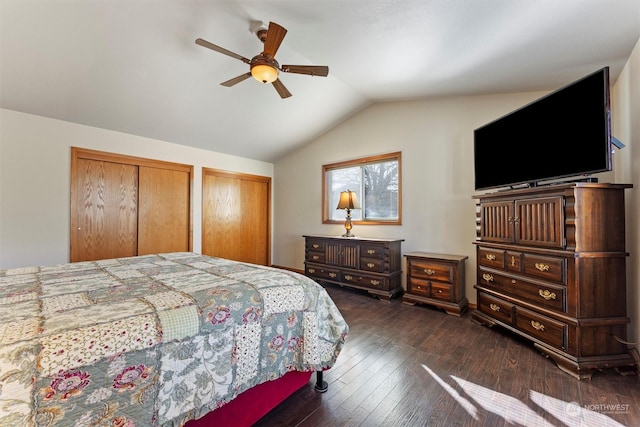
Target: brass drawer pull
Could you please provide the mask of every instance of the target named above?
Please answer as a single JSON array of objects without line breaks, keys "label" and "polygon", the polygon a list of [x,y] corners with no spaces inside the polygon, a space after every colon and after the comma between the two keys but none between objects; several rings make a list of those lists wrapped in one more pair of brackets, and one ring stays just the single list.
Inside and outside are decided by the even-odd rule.
[{"label": "brass drawer pull", "polygon": [[321,246],[318,244],[314,244],[311,246],[315,249],[317,249]]},{"label": "brass drawer pull", "polygon": [[353,277],[354,276],[348,275],[346,275],[344,276],[345,280],[351,281]]},{"label": "brass drawer pull", "polygon": [[500,306],[496,304],[491,303],[489,306],[491,310],[496,311],[494,312],[499,312],[500,310]]},{"label": "brass drawer pull", "polygon": [[315,255],[313,256],[312,257],[313,260],[318,260],[319,258],[319,256]]},{"label": "brass drawer pull", "polygon": [[316,272],[316,270],[312,268],[310,268],[309,267],[308,272],[312,274]]},{"label": "brass drawer pull", "polygon": [[531,321],[531,326],[538,331],[544,331],[544,325],[539,322],[532,320]]},{"label": "brass drawer pull", "polygon": [[374,268],[375,266],[375,264],[373,263],[367,263],[367,266],[370,268]]},{"label": "brass drawer pull", "polygon": [[335,273],[329,273],[329,275],[332,279],[333,278],[337,277],[337,274]]},{"label": "brass drawer pull", "polygon": [[371,249],[370,248],[367,252],[369,253],[367,254],[375,254],[376,252],[375,250]]},{"label": "brass drawer pull", "polygon": [[373,285],[376,286],[380,285],[380,281],[378,280],[373,280],[373,279],[369,282]]},{"label": "brass drawer pull", "polygon": [[539,295],[546,300],[551,300],[551,299],[555,300],[556,298],[556,293],[552,292],[551,292],[548,290],[544,290],[540,289],[539,291]]},{"label": "brass drawer pull", "polygon": [[492,261],[496,260],[496,256],[493,254],[486,254],[486,259]]},{"label": "brass drawer pull", "polygon": [[540,263],[535,263],[535,268],[542,272],[547,271],[550,269],[550,266],[546,264]]},{"label": "brass drawer pull", "polygon": [[438,289],[437,292],[438,293],[440,294],[443,293],[442,289]]},{"label": "brass drawer pull", "polygon": [[485,273],[482,276],[484,280],[486,280],[488,282],[492,282],[494,279],[492,275]]},{"label": "brass drawer pull", "polygon": [[431,275],[435,274],[435,270],[429,269],[424,269],[424,271],[427,275]]},{"label": "brass drawer pull", "polygon": [[515,256],[512,256],[511,259],[511,266],[514,267],[515,265]]}]

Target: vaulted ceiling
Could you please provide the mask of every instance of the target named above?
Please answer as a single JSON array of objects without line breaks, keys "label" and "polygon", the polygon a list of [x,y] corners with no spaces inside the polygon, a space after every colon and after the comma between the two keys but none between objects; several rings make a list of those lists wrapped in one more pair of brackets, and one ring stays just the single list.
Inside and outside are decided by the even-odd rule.
[{"label": "vaulted ceiling", "polygon": [[[213,0],[0,0],[0,107],[23,112],[269,162],[311,140],[373,102],[479,94],[554,90],[607,65],[614,82],[640,36],[640,0]],[[280,64],[329,66],[327,78],[282,72],[279,79],[294,96],[282,100],[272,85],[248,79],[230,88],[219,84],[250,70],[248,65],[237,59],[195,44],[199,37],[246,58],[259,54],[264,46],[253,32],[256,21],[275,22],[289,30],[275,56]]]}]

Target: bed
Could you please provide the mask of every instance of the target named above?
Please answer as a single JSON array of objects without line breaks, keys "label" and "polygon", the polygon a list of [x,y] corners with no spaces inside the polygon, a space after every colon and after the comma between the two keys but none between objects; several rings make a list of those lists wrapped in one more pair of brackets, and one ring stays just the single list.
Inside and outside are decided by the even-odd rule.
[{"label": "bed", "polygon": [[348,325],[324,289],[312,280],[295,272],[211,257],[189,252],[179,252],[28,268],[0,270],[0,425],[31,426],[117,426],[250,425],[294,390],[309,382],[311,373],[321,373],[333,366],[347,337]]}]

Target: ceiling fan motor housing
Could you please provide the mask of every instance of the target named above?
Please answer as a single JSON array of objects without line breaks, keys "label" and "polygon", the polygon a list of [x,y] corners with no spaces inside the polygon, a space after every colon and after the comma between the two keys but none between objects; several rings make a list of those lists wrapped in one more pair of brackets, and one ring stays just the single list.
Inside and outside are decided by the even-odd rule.
[{"label": "ceiling fan motor housing", "polygon": [[265,28],[261,28],[256,31],[256,35],[261,42],[264,43],[267,37],[267,29]]}]

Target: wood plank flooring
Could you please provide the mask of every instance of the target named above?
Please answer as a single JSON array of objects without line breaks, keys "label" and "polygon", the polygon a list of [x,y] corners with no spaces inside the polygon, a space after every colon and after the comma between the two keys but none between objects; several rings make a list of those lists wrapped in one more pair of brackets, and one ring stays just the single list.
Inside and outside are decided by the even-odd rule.
[{"label": "wood plank flooring", "polygon": [[580,381],[558,369],[553,361],[542,356],[531,343],[499,328],[489,328],[473,323],[468,313],[459,318],[427,305],[409,306],[396,299],[391,302],[381,301],[370,296],[365,292],[327,284],[326,289],[338,306],[350,328],[346,344],[333,368],[325,372],[324,379],[330,384],[327,393],[319,393],[314,390],[315,374],[308,385],[298,391],[258,422],[255,427],[294,426],[306,427],[317,426],[409,427],[416,426],[586,426],[640,426],[640,380],[635,373],[624,375],[614,370],[597,371],[590,380]]}]

